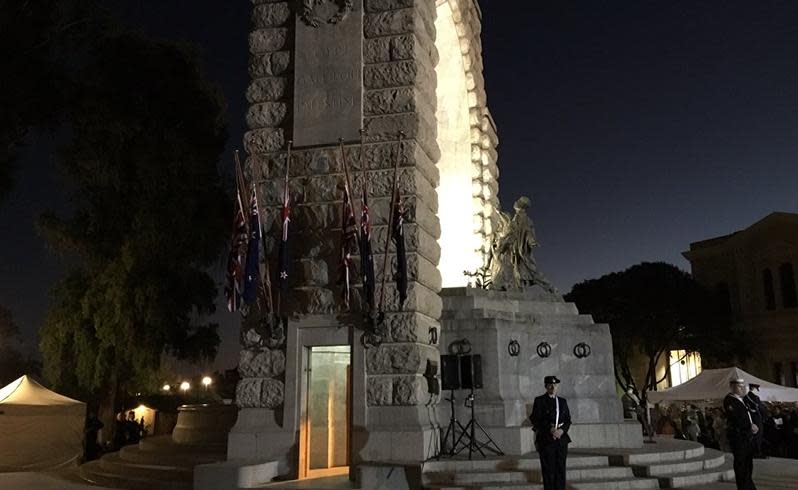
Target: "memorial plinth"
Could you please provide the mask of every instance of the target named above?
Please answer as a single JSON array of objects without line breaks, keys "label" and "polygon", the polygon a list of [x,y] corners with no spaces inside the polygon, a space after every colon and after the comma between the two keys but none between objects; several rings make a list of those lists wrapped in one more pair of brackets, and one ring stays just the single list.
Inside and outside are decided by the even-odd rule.
[{"label": "memorial plinth", "polygon": [[[442,290],[443,305],[441,343],[442,352],[453,342],[467,339],[472,347],[472,354],[481,354],[484,388],[476,390],[476,417],[506,454],[520,455],[534,450],[534,435],[528,420],[534,398],[544,392],[543,377],[552,374],[561,379],[560,394],[568,400],[573,422],[570,432],[573,448],[616,447],[641,447],[642,439],[640,424],[624,422],[620,402],[616,393],[611,337],[607,325],[595,324],[589,315],[581,315],[574,304],[566,302],[558,295],[547,292],[536,286],[523,291],[497,291],[474,288],[452,288]],[[588,346],[591,354],[580,358],[574,348],[581,342]],[[460,420],[468,420],[471,412],[460,403],[456,409]],[[440,420],[448,420],[450,411],[448,404],[440,404]],[[455,392],[458,400],[463,400],[467,392],[459,390]],[[517,352],[509,346],[512,341],[517,342]],[[544,343],[548,344],[550,350],[537,348]]]}]

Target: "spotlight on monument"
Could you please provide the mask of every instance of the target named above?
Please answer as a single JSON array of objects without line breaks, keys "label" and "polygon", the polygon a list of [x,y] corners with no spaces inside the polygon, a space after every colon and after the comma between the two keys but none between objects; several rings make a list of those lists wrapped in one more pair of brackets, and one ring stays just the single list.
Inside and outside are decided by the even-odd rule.
[{"label": "spotlight on monument", "polygon": [[184,381],[180,384],[180,388],[184,393],[187,392],[190,388],[190,384],[188,381]]},{"label": "spotlight on monument", "polygon": [[167,383],[162,386],[162,390],[166,392],[169,392],[171,390],[171,386]]},{"label": "spotlight on monument", "polygon": [[203,386],[207,391],[208,387],[212,384],[212,378],[208,376],[204,376],[201,381]]}]

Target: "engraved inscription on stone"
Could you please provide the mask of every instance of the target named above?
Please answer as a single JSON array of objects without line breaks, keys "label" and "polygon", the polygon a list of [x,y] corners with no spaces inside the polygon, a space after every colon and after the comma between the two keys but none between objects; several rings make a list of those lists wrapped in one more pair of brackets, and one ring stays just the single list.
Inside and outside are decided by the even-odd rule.
[{"label": "engraved inscription on stone", "polygon": [[[339,137],[349,141],[359,140],[359,130],[362,126],[362,69],[363,17],[362,0],[354,0],[351,11],[337,23],[319,22],[317,26],[309,25],[298,16],[296,20],[294,87],[294,121],[293,140],[296,147],[337,144]],[[334,18],[339,5],[337,1],[329,0],[316,7],[318,19]]]}]

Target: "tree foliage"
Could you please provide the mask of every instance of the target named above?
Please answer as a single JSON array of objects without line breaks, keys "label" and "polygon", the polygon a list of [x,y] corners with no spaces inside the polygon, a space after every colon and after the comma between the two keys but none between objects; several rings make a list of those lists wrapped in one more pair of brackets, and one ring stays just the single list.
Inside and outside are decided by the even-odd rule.
[{"label": "tree foliage", "polygon": [[223,100],[219,92],[203,78],[196,57],[187,47],[149,40],[132,34],[109,35],[94,46],[76,77],[80,85],[69,108],[70,140],[60,153],[59,165],[70,184],[74,211],[68,216],[50,212],[41,217],[40,228],[50,245],[77,258],[77,264],[53,291],[53,303],[40,334],[46,377],[67,392],[89,394],[124,386],[130,389],[147,384],[165,352],[191,361],[214,358],[219,341],[216,325],[203,319],[214,310],[216,286],[206,269],[217,260],[225,243],[230,205],[216,167],[227,137],[223,116]]},{"label": "tree foliage", "polygon": [[[663,359],[667,360],[671,349],[681,349],[700,352],[703,360],[727,361],[735,356],[737,345],[737,337],[732,329],[726,302],[700,285],[687,273],[670,264],[660,262],[638,264],[620,272],[613,273],[577,284],[565,298],[575,303],[580,311],[591,314],[597,322],[609,324],[612,336],[616,379],[624,391],[631,389],[642,401],[646,401],[646,393],[654,388],[663,379],[657,379],[657,364]],[[646,366],[642,378],[635,376],[634,360],[640,353]]]}]

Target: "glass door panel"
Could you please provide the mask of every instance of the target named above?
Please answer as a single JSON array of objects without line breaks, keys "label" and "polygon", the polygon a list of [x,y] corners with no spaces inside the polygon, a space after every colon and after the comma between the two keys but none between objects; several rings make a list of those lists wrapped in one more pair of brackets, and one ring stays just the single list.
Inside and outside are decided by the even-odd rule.
[{"label": "glass door panel", "polygon": [[310,348],[307,402],[307,414],[306,475],[310,477],[344,473],[348,472],[348,439],[349,435],[348,394],[350,387],[350,373],[351,356],[349,346],[324,346]]}]

